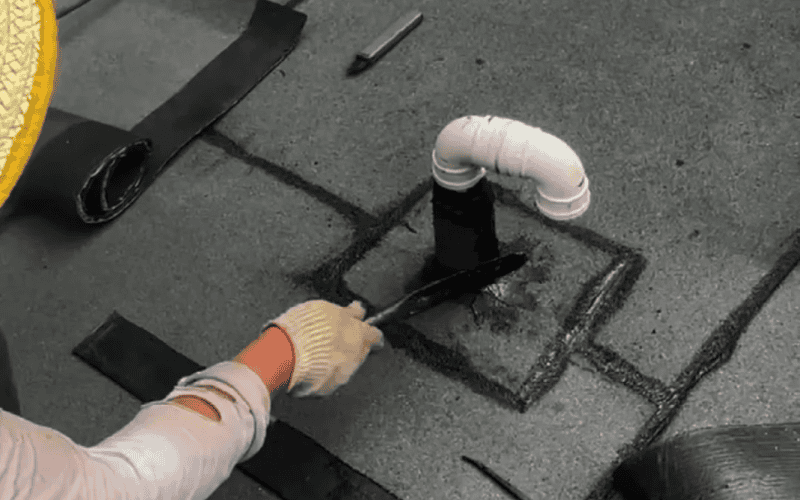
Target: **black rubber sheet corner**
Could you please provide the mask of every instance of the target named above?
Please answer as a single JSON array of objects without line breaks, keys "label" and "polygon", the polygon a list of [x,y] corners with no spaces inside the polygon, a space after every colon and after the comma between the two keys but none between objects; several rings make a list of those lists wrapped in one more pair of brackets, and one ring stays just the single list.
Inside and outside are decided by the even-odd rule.
[{"label": "black rubber sheet corner", "polygon": [[107,222],[117,217],[133,204],[165,168],[170,160],[192,140],[240,101],[294,49],[307,19],[305,14],[266,0],[258,0],[246,31],[197,74],[178,92],[129,131],[94,121],[53,108],[49,109],[38,141],[10,200],[17,207],[41,213],[61,224],[97,224]]},{"label": "black rubber sheet corner", "polygon": [[[255,456],[237,467],[247,475],[286,500],[398,500],[398,497],[342,461],[304,433],[279,420],[273,420],[268,427],[264,446]],[[157,337],[114,312],[107,320],[73,350],[73,354],[95,368],[144,403],[164,399],[175,386],[180,378],[205,368],[173,349]]]}]

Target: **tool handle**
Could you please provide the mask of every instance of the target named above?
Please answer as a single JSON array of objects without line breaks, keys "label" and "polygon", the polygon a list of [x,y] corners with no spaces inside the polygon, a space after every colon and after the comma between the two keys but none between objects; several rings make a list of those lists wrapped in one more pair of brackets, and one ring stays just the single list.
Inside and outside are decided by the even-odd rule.
[{"label": "tool handle", "polygon": [[389,27],[377,38],[372,43],[358,54],[368,60],[375,60],[383,55],[394,46],[412,30],[422,22],[422,13],[416,10],[409,12]]},{"label": "tool handle", "polygon": [[392,318],[393,314],[397,312],[402,304],[405,302],[405,297],[388,308],[387,308],[364,320],[368,324],[372,326],[377,326],[389,321]]}]

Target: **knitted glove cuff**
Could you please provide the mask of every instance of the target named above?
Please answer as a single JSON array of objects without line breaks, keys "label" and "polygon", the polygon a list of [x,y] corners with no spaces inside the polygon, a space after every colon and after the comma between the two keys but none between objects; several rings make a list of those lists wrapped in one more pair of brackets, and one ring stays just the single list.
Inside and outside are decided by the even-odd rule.
[{"label": "knitted glove cuff", "polygon": [[295,365],[287,391],[290,392],[298,384],[304,382],[313,386],[322,384],[334,368],[332,359],[333,347],[330,340],[332,332],[328,315],[323,308],[323,301],[316,302],[312,301],[304,306],[291,309],[270,323],[283,329],[291,338],[295,351]]}]

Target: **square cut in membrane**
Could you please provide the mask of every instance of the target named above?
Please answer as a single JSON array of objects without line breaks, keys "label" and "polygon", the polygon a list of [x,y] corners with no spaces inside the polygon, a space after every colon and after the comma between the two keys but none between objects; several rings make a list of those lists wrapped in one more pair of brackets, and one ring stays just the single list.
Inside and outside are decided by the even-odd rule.
[{"label": "square cut in membrane", "polygon": [[[461,355],[469,363],[462,369],[500,385],[521,398],[527,398],[520,388],[555,337],[561,335],[564,321],[572,312],[586,284],[606,272],[615,255],[575,236],[560,225],[546,223],[532,211],[505,204],[503,197],[498,197],[495,207],[495,223],[501,256],[516,252],[526,253],[528,261],[523,267],[476,293],[468,293],[410,318],[398,326],[410,329],[447,350]],[[388,232],[384,238],[344,275],[346,286],[380,310],[436,278],[425,277],[434,257],[435,243],[431,196],[428,192],[409,213],[405,220]],[[441,353],[427,352],[427,347],[416,342],[408,352],[435,369],[449,372],[452,360],[437,362]],[[413,353],[420,348],[426,351]]]},{"label": "square cut in membrane", "polygon": [[584,283],[603,271],[610,260],[587,248],[580,242],[561,234],[539,231],[536,239],[526,235],[520,236],[510,244],[501,244],[501,253],[524,252],[530,259],[523,267],[476,293],[468,293],[410,318],[406,323],[429,339],[464,356],[470,363],[471,369],[514,392],[518,391],[539,357],[543,354],[554,337],[560,333],[565,320],[571,311]]}]

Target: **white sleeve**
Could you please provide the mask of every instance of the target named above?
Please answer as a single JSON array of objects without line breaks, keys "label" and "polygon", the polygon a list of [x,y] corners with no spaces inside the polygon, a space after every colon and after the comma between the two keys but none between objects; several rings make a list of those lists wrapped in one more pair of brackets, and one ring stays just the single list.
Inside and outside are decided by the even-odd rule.
[{"label": "white sleeve", "polygon": [[[0,498],[13,498],[21,500],[97,500],[110,498],[154,500],[176,499],[205,500],[229,477],[234,467],[257,453],[264,444],[270,408],[270,396],[259,376],[243,364],[227,361],[181,379],[175,389],[162,400],[145,404],[131,422],[119,431],[95,446],[84,448],[59,432],[33,423],[9,413],[0,411]],[[191,394],[201,396],[215,406],[221,415],[220,422],[167,402],[177,396]],[[236,401],[232,402],[214,392],[193,387],[200,384],[215,386],[233,396]]]}]

